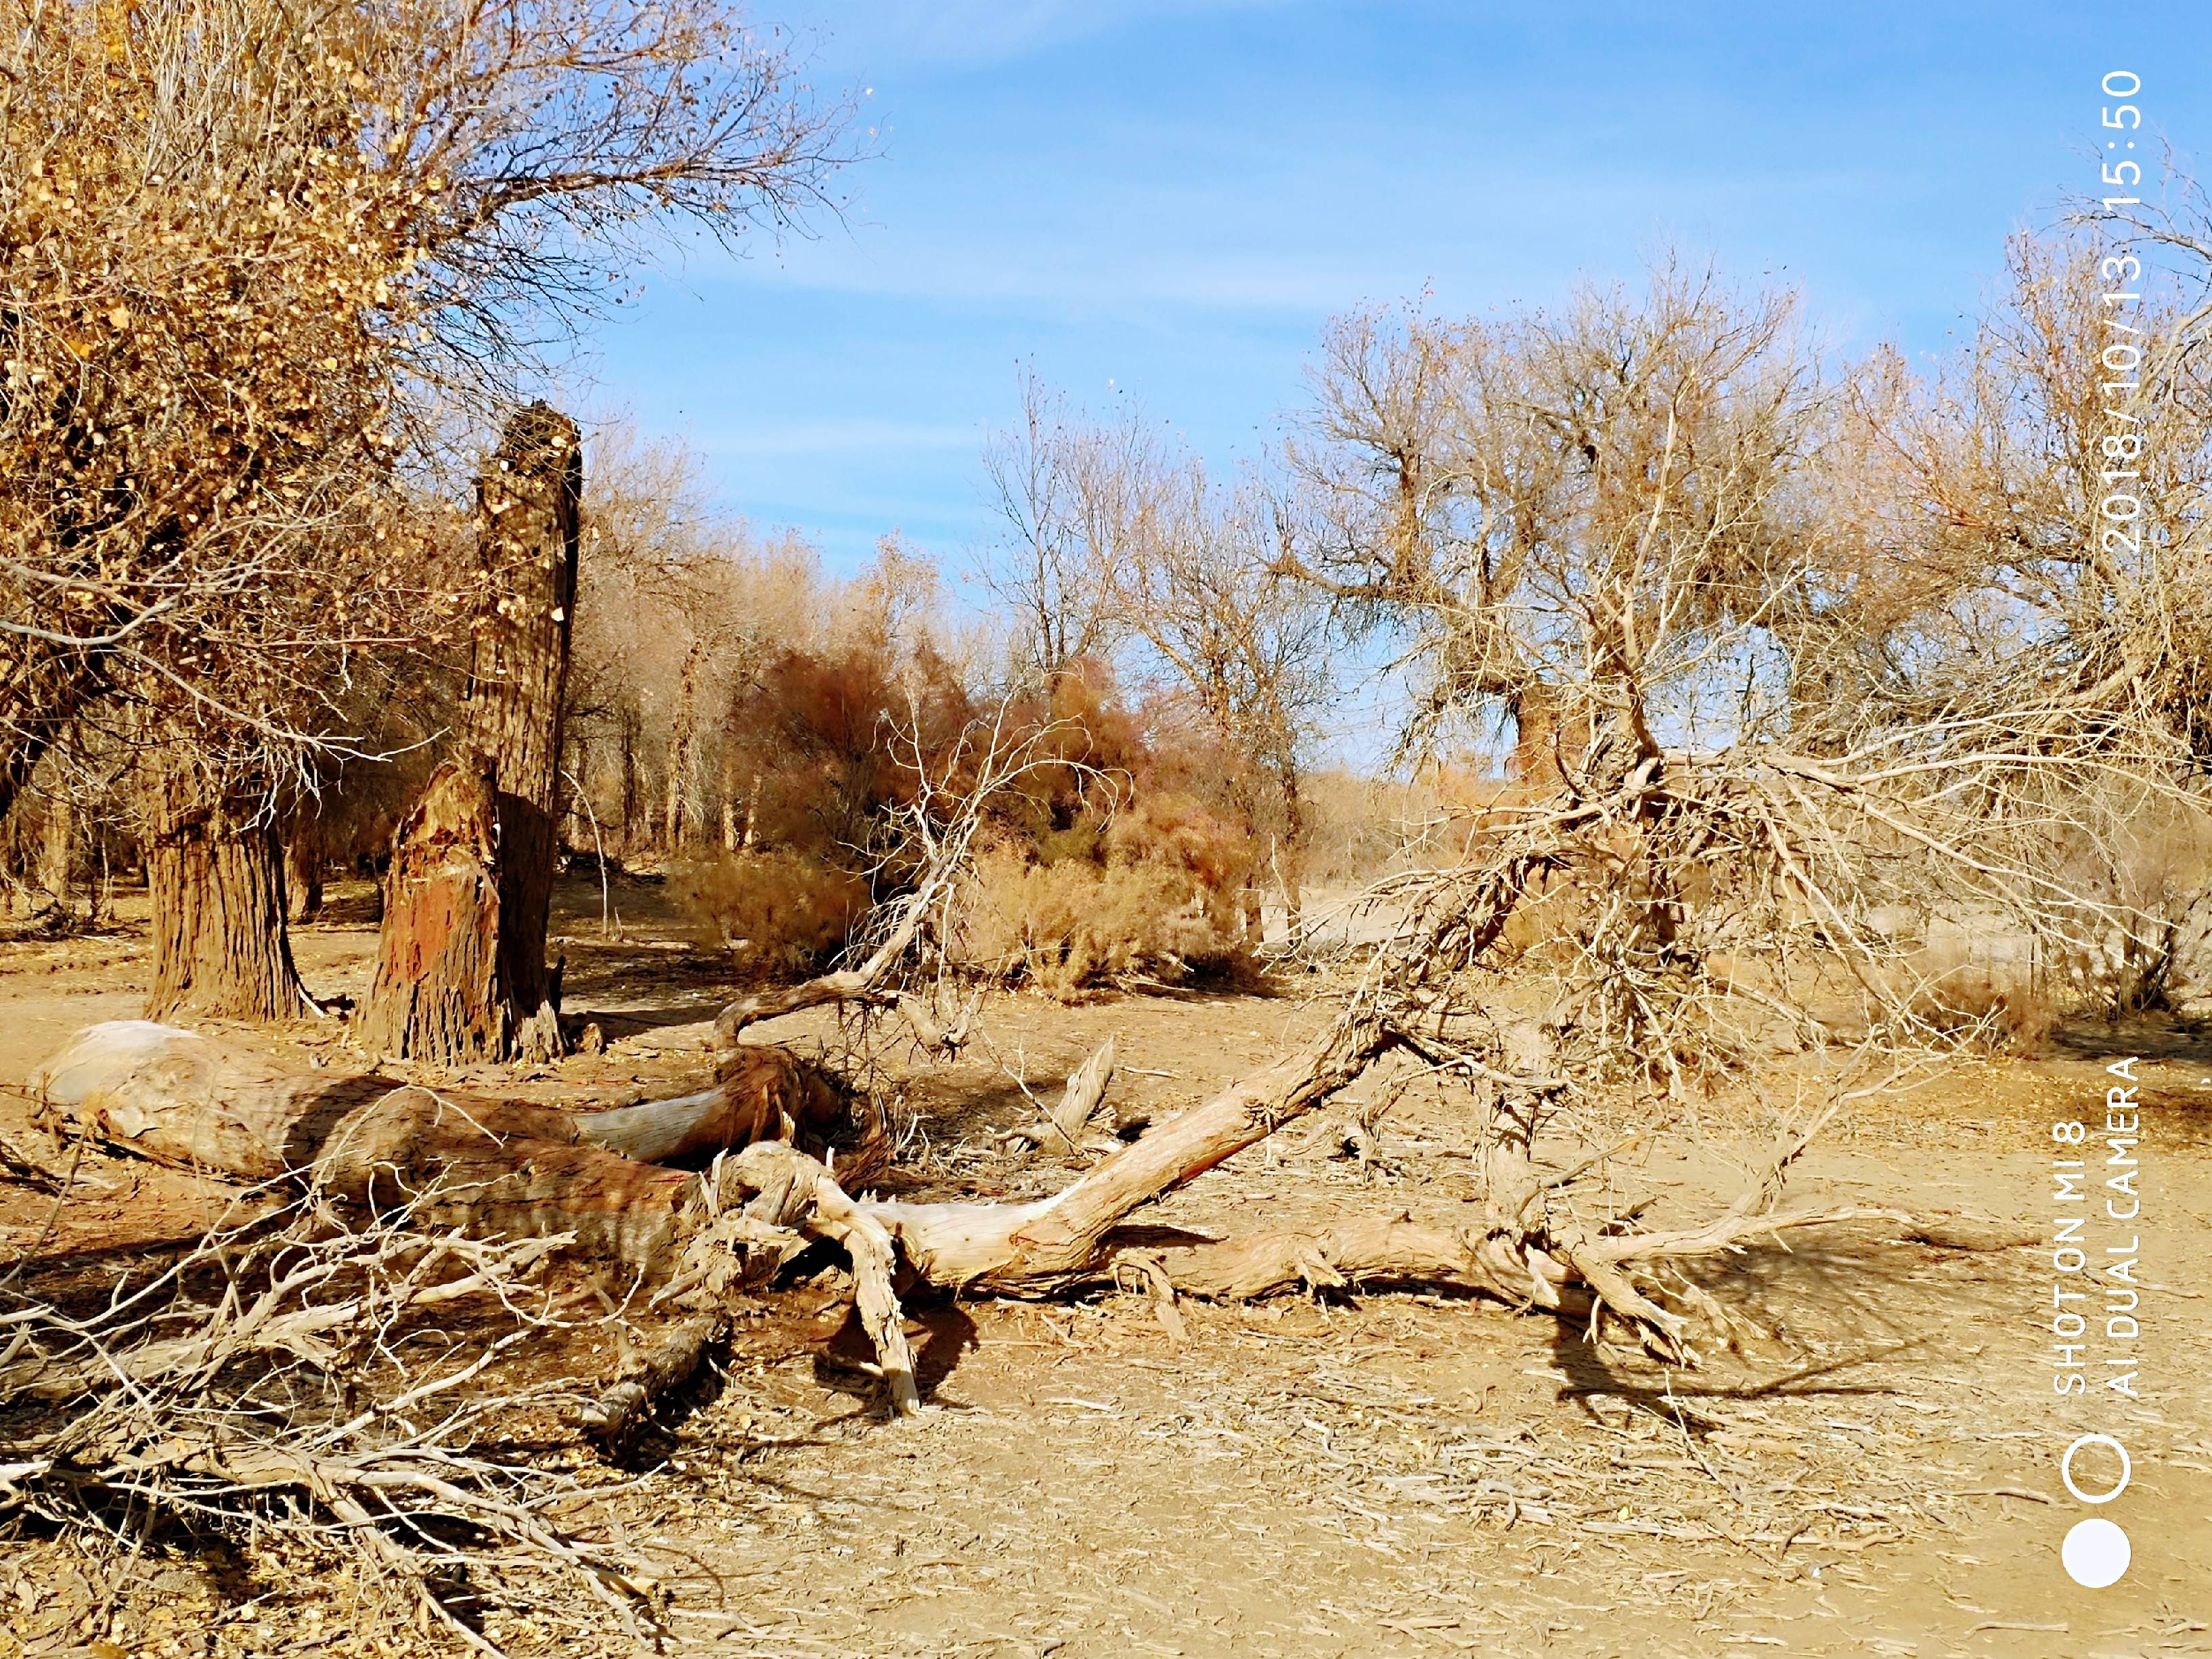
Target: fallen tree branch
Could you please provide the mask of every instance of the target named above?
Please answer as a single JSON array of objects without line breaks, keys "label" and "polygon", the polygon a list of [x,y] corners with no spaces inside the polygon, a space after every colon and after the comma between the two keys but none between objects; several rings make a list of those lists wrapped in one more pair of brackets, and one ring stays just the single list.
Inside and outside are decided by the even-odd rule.
[{"label": "fallen tree branch", "polygon": [[1397,1039],[1376,1015],[1356,1006],[1300,1054],[1234,1081],[1212,1099],[1152,1127],[1049,1198],[1023,1204],[870,1202],[862,1206],[886,1226],[908,1262],[929,1283],[945,1289],[966,1288],[1034,1295],[1095,1278],[1106,1261],[1106,1236],[1130,1212],[1184,1184],[1321,1103],[1357,1076]]}]

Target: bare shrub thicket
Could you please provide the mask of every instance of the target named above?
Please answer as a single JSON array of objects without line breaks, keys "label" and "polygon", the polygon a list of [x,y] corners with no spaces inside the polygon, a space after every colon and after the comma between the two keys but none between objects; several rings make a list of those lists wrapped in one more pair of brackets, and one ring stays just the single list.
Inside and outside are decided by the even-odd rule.
[{"label": "bare shrub thicket", "polygon": [[1253,866],[1250,842],[1186,798],[1171,797],[1093,817],[1053,837],[1048,852],[1004,837],[981,855],[965,891],[953,958],[970,972],[1029,985],[1064,999],[1109,984],[1170,982],[1243,970],[1256,945],[1242,901]]},{"label": "bare shrub thicket", "polygon": [[964,972],[1073,994],[1112,980],[1176,979],[1242,963],[1249,943],[1250,889],[1261,872],[1256,836],[1221,787],[1245,763],[1235,735],[1170,696],[1132,706],[1098,659],[1073,658],[1047,678],[1018,675],[1012,687],[993,677],[988,650],[946,621],[931,566],[889,539],[871,567],[842,581],[826,576],[811,550],[790,541],[761,548],[741,526],[708,512],[680,453],[614,446],[614,471],[583,552],[579,651],[567,766],[575,801],[565,831],[572,847],[665,867],[680,905],[710,927],[757,972],[793,972],[824,966],[864,908],[902,891],[915,867],[899,826],[915,805],[922,771],[945,772],[982,710],[1000,709],[1009,743],[1041,742],[1040,762],[993,800],[988,846],[965,890],[956,957]]},{"label": "bare shrub thicket", "polygon": [[[1002,742],[1030,754],[1019,777],[995,793],[942,946],[959,973],[1073,995],[1115,981],[1174,980],[1242,965],[1250,940],[1247,911],[1255,860],[1251,839],[1181,785],[1203,764],[1158,735],[1117,701],[1101,668],[1077,664],[1043,697],[1002,698],[993,718]],[[756,965],[789,967],[824,962],[843,940],[837,921],[906,890],[915,877],[908,826],[932,776],[946,802],[964,799],[975,785],[961,762],[988,695],[963,690],[945,659],[925,647],[902,672],[881,648],[864,644],[822,657],[784,653],[738,702],[726,740],[752,759],[758,807],[746,815],[757,839],[731,852],[680,866],[680,890],[732,942],[745,941]]]},{"label": "bare shrub thicket", "polygon": [[866,877],[803,850],[769,846],[693,859],[678,865],[670,878],[672,895],[681,909],[714,926],[726,946],[741,954],[748,965],[775,974],[806,973],[825,966],[844,948],[854,924],[869,908],[872,897]]},{"label": "bare shrub thicket", "polygon": [[1111,983],[1176,983],[1194,976],[1243,971],[1255,945],[1259,850],[1251,831],[1219,802],[1220,749],[1172,702],[1128,708],[1118,697],[1110,669],[1091,659],[1068,665],[1042,696],[1014,704],[1015,717],[1038,733],[1049,756],[994,802],[987,848],[965,886],[957,924],[946,945],[961,970],[1069,998]]}]

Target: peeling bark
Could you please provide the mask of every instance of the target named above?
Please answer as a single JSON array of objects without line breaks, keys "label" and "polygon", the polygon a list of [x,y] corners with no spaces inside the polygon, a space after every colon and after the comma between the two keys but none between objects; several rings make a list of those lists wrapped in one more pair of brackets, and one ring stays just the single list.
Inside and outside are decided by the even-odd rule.
[{"label": "peeling bark", "polygon": [[547,919],[555,872],[561,723],[576,589],[582,459],[574,423],[539,402],[514,416],[478,489],[477,525],[483,584],[456,758],[440,769],[398,838],[380,940],[380,969],[365,1025],[390,1053],[447,1065],[514,1057],[549,1060],[562,1052],[558,1018],[559,972],[545,963]]},{"label": "peeling bark", "polygon": [[471,765],[447,763],[438,769],[398,831],[387,877],[377,966],[358,1035],[369,1051],[450,1066],[511,1051],[510,1009],[499,984],[498,942],[501,917],[493,784],[489,763],[477,756]]}]

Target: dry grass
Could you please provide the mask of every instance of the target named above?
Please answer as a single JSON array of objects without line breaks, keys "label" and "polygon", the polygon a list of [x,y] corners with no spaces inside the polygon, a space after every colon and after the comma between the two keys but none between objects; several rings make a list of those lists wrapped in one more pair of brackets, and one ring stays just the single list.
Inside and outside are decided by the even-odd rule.
[{"label": "dry grass", "polygon": [[981,859],[965,896],[961,958],[970,969],[1004,981],[1027,983],[1065,1000],[1103,984],[1147,979],[1173,983],[1200,974],[1232,969],[1246,959],[1242,925],[1222,895],[1206,891],[1187,873],[1152,860],[1102,866],[1084,860],[1033,866],[1012,851],[1000,850]]},{"label": "dry grass", "polygon": [[955,956],[967,969],[1000,981],[1026,983],[1066,1000],[1103,985],[1147,981],[1176,984],[1194,976],[1242,970],[1249,962],[1245,890],[1254,876],[1255,850],[1244,833],[1181,797],[1167,797],[1107,817],[1086,819],[1038,837],[1034,854],[1004,842],[981,856],[962,896]]},{"label": "dry grass", "polygon": [[790,849],[769,849],[685,862],[671,873],[672,897],[682,911],[719,929],[724,942],[750,964],[772,972],[808,972],[825,963],[844,944],[854,921],[867,908],[870,896],[866,882],[808,854]]}]

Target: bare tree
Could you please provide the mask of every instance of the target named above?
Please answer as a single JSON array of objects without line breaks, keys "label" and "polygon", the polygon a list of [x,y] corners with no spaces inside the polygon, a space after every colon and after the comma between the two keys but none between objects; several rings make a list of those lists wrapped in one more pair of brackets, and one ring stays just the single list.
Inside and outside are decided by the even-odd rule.
[{"label": "bare tree", "polygon": [[1304,830],[1299,779],[1317,712],[1330,700],[1328,608],[1311,586],[1285,568],[1278,544],[1279,505],[1255,477],[1226,488],[1211,479],[1201,462],[1152,430],[1136,410],[1107,424],[1091,420],[1025,375],[1023,428],[986,449],[986,471],[1010,537],[987,558],[982,571],[992,590],[1021,620],[1024,665],[1048,682],[1080,656],[1131,657],[1140,676],[1189,701],[1231,768],[1224,783],[1246,821],[1275,841],[1290,906],[1296,912]]},{"label": "bare tree", "polygon": [[[1229,781],[1247,820],[1276,841],[1278,866],[1294,927],[1298,915],[1306,828],[1301,778],[1319,715],[1336,696],[1326,599],[1284,565],[1278,540],[1279,504],[1254,477],[1231,489],[1212,483],[1197,459],[1186,457],[1124,488],[1147,503],[1129,527],[1128,544],[1111,568],[1116,613],[1158,669],[1194,701],[1221,751],[1241,764]],[[1247,770],[1262,782],[1257,791],[1249,787]]]},{"label": "bare tree", "polygon": [[[816,647],[838,625],[839,600],[813,550],[790,535],[764,539],[742,520],[712,509],[696,458],[678,444],[642,441],[622,425],[610,424],[594,436],[594,483],[585,515],[574,675],[564,727],[609,760],[604,781],[578,752],[566,763],[599,817],[615,828],[627,855],[651,847],[674,859],[718,805],[730,840],[756,810],[757,788],[726,728],[726,711],[780,652]],[[709,780],[718,787],[719,804],[707,794]]]},{"label": "bare tree", "polygon": [[1143,490],[1152,471],[1158,448],[1141,416],[1133,409],[1116,424],[1098,426],[1082,420],[1030,370],[1021,378],[1021,424],[987,443],[983,459],[993,504],[1006,529],[1006,538],[981,555],[978,571],[988,588],[1016,618],[1018,672],[1050,684],[1080,658],[1109,655],[1124,635],[1115,598],[1116,575],[1136,522],[1147,509]]},{"label": "bare tree", "polygon": [[[1903,723],[1969,708],[1994,722],[2025,710],[2070,708],[2076,720],[2106,722],[2116,750],[2162,730],[2201,780],[2212,734],[2204,713],[2212,586],[2202,550],[2205,492],[2212,484],[2212,393],[2203,352],[2203,273],[2155,258],[2160,237],[2178,233],[2171,218],[2124,228],[2142,240],[2110,242],[2080,225],[2058,236],[2016,235],[2008,246],[2005,283],[1963,349],[1923,384],[1891,362],[1856,386],[1844,434],[1867,486],[1850,510],[1875,520],[1855,535],[1851,585],[1826,608],[1825,662],[1839,665],[1831,708],[1869,698]],[[2072,823],[2053,836],[2048,857],[2069,883],[2100,899],[2106,932],[2071,926],[2047,940],[2094,999],[2120,1009],[2163,997],[2202,888],[2193,844],[2204,805],[2163,787],[2154,781],[2111,784],[2071,802]]]},{"label": "bare tree", "polygon": [[[1464,325],[1358,318],[1334,331],[1307,436],[1294,452],[1307,492],[1294,564],[1359,618],[1415,641],[1428,677],[1407,739],[1502,715],[1516,726],[1525,787],[1458,855],[1483,902],[1538,906],[1548,953],[1530,963],[1500,947],[1468,963],[1464,1013],[1505,1025],[1539,1013],[1548,1074],[1603,1076],[1670,1093],[1773,1045],[1778,1025],[1819,1044],[1842,1040],[1812,990],[1834,974],[1869,1052],[1915,1041],[1911,966],[1878,918],[1895,905],[2078,939],[2124,920],[2064,866],[2102,793],[2174,787],[2174,734],[2146,717],[2135,677],[2080,671],[2093,635],[2065,623],[2020,630],[2011,565],[1952,551],[1954,513],[1834,468],[1881,444],[1841,442],[1859,378],[1827,371],[1795,332],[1787,296],[1733,295],[1711,276],[1662,264],[1644,294],[1589,292],[1565,311]],[[1884,580],[1927,551],[1942,580]],[[1546,969],[1541,994],[1507,984],[1514,967]],[[1972,425],[1937,418],[1946,444]],[[1712,971],[1727,957],[1727,996]]]}]

